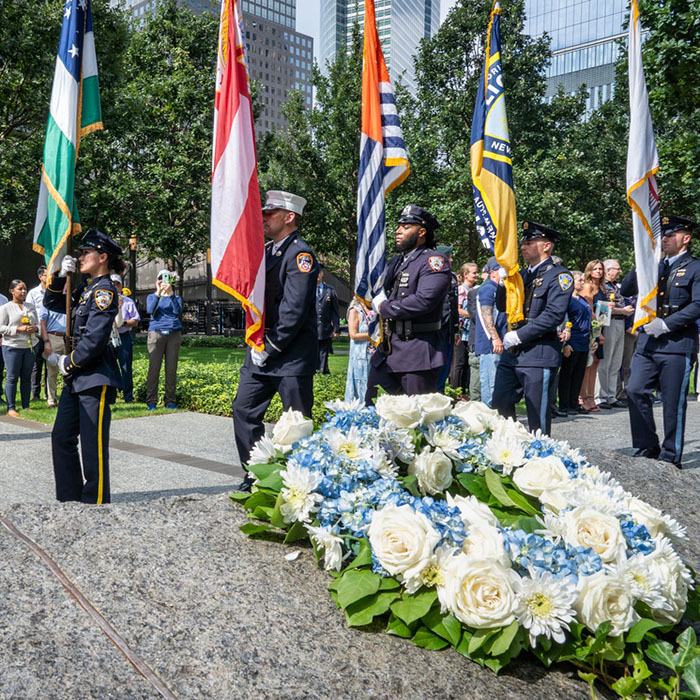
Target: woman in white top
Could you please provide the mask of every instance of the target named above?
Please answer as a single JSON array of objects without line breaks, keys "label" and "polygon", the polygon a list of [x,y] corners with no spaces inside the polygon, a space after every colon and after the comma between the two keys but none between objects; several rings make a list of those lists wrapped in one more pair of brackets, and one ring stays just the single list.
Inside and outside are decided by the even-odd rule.
[{"label": "woman in white top", "polygon": [[6,369],[5,396],[7,404],[7,415],[18,416],[15,406],[16,389],[19,380],[22,409],[28,409],[30,405],[31,383],[31,373],[35,358],[34,349],[39,340],[37,332],[39,324],[36,309],[25,302],[28,288],[22,280],[13,280],[9,287],[12,300],[0,307],[0,334],[3,338],[2,351]]}]

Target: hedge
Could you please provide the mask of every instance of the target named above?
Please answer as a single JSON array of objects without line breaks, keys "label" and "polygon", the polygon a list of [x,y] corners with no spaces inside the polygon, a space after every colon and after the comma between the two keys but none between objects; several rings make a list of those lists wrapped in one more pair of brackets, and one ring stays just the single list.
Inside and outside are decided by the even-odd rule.
[{"label": "hedge", "polygon": [[[231,416],[231,404],[237,389],[241,363],[201,363],[191,360],[180,360],[178,365],[176,394],[178,408],[212,415]],[[324,421],[327,411],[324,406],[324,402],[343,398],[346,380],[345,372],[327,375],[316,374],[314,378],[314,401],[312,417],[318,427]],[[148,369],[148,358],[133,358],[134,397],[136,401],[146,402],[146,381]],[[265,420],[271,422],[277,421],[282,413],[282,403],[276,394],[265,416]],[[158,401],[162,400],[164,389],[164,370],[161,370]]]}]

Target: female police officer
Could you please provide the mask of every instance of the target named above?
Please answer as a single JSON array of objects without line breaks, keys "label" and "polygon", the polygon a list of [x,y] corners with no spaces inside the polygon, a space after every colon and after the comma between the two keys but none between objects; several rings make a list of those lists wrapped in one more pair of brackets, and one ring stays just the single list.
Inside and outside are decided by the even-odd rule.
[{"label": "female police officer", "polygon": [[[68,355],[51,355],[47,361],[57,364],[65,380],[52,433],[52,453],[58,501],[74,500],[89,503],[109,503],[110,498],[108,455],[111,406],[121,383],[116,355],[110,341],[110,335],[118,309],[118,296],[110,278],[110,273],[124,274],[126,263],[121,259],[122,249],[107,235],[94,229],[89,229],[79,247],[80,272],[88,276],[73,293],[73,351]],[[61,311],[65,309],[65,275],[76,270],[76,259],[67,255],[63,260],[59,275],[53,277],[47,288],[43,303],[48,310]],[[82,454],[82,472],[78,450],[78,435],[80,439]]]}]

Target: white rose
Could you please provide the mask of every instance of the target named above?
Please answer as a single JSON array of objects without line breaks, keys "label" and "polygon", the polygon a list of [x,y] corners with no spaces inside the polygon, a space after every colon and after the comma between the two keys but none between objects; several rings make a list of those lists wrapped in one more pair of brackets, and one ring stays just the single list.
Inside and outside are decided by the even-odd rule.
[{"label": "white rose", "polygon": [[625,504],[627,512],[631,515],[635,522],[645,526],[649,532],[652,538],[667,534],[667,523],[662,512],[656,508],[638,498],[631,496],[627,496]]},{"label": "white rose", "polygon": [[420,407],[414,396],[383,394],[376,399],[375,404],[378,415],[385,420],[390,421],[401,428],[413,428],[419,425],[421,420],[421,412]]},{"label": "white rose", "polygon": [[617,553],[620,548],[625,549],[625,540],[618,519],[613,516],[585,506],[580,506],[564,513],[564,538],[568,545],[590,548],[601,557],[602,562],[609,563],[615,561]]},{"label": "white rose", "polygon": [[507,626],[515,619],[516,596],[513,588],[514,572],[491,560],[482,560],[460,554],[450,560],[445,572],[445,585],[438,588],[438,596],[443,607],[451,612],[463,623],[475,629],[493,628]]},{"label": "white rose", "polygon": [[489,408],[485,403],[474,401],[467,402],[457,402],[456,406],[452,409],[452,414],[460,418],[467,426],[470,433],[474,435],[478,435],[494,427],[499,416],[497,411]]},{"label": "white rose", "polygon": [[550,488],[545,490],[540,494],[539,499],[540,503],[549,511],[553,513],[558,513],[566,507],[571,505],[571,495],[575,489],[573,485],[573,480],[569,481],[555,488]]},{"label": "white rose", "polygon": [[408,474],[416,475],[421,493],[433,495],[444,491],[452,484],[452,462],[439,448],[432,452],[429,447],[425,447],[408,466]]},{"label": "white rose", "polygon": [[311,435],[313,431],[313,421],[304,417],[301,412],[290,409],[283,413],[274,427],[272,435],[272,440],[276,447],[285,453],[288,453],[294,443],[303,438]]},{"label": "white rose", "polygon": [[558,487],[571,479],[570,475],[560,458],[553,455],[546,457],[536,457],[529,460],[521,467],[515,470],[512,477],[515,484],[523,493],[539,498],[545,490]]},{"label": "white rose", "polygon": [[664,538],[658,538],[656,551],[645,557],[652,575],[656,575],[661,582],[661,594],[670,609],[666,610],[659,608],[653,610],[654,619],[664,624],[676,624],[682,617],[687,605],[688,585],[692,580],[692,576],[672,547],[670,541]]},{"label": "white rose", "polygon": [[593,633],[601,623],[608,620],[612,623],[611,636],[616,637],[628,631],[640,618],[634,609],[635,599],[622,577],[607,575],[605,571],[601,570],[589,577],[585,577],[578,582],[581,587],[579,597],[574,607],[577,612],[579,620]]},{"label": "white rose", "polygon": [[422,422],[428,424],[442,420],[449,414],[452,405],[452,401],[448,396],[438,393],[418,395],[414,396],[422,412]]},{"label": "white rose", "polygon": [[503,536],[497,528],[492,526],[479,523],[469,527],[468,534],[462,545],[462,551],[472,558],[483,560],[494,561],[509,569],[512,564],[506,551]]},{"label": "white rose", "polygon": [[368,531],[369,541],[375,556],[385,570],[394,575],[402,575],[409,580],[420,574],[432,557],[433,551],[440,541],[440,536],[426,516],[416,512],[407,504],[398,507],[392,506],[374,512]]},{"label": "white rose", "polygon": [[458,495],[454,496],[448,493],[446,496],[446,500],[449,506],[459,508],[462,520],[468,527],[472,525],[487,525],[493,527],[498,527],[499,521],[486,504],[479,501],[475,496],[471,495],[466,497]]}]

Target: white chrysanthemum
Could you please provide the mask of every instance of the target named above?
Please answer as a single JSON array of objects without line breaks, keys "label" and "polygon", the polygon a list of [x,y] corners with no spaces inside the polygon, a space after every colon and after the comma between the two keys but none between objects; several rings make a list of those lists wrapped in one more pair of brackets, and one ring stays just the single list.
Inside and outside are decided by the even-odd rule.
[{"label": "white chrysanthemum", "polygon": [[647,555],[637,554],[629,558],[620,554],[616,565],[607,567],[611,573],[623,579],[634,596],[648,605],[653,609],[660,609],[671,610],[671,607],[662,594],[663,583],[660,578],[658,568],[650,565],[651,561]]},{"label": "white chrysanthemum", "polygon": [[557,546],[565,534],[566,525],[562,516],[549,511],[545,511],[541,520],[543,527],[535,531],[535,533],[551,540]]},{"label": "white chrysanthemum", "polygon": [[364,406],[364,402],[360,399],[354,399],[350,401],[345,401],[338,399],[324,402],[324,407],[330,411],[336,413],[341,411],[356,412],[360,411]]},{"label": "white chrysanthemum", "polygon": [[492,512],[488,505],[478,500],[475,496],[471,495],[465,497],[459,495],[453,496],[449,493],[446,493],[446,501],[450,507],[455,507],[459,509],[462,521],[469,527],[473,525],[483,524],[493,527],[498,527],[499,523],[498,519]]},{"label": "white chrysanthemum", "polygon": [[374,442],[382,447],[387,454],[387,458],[392,462],[397,459],[407,464],[415,457],[415,445],[411,431],[405,428],[396,428],[393,424],[383,421],[381,421],[379,429],[374,432]]},{"label": "white chrysanthemum", "polygon": [[457,460],[461,459],[458,451],[462,444],[462,441],[453,435],[447,430],[440,431],[432,424],[426,437],[428,443],[432,446],[441,450],[452,459]]},{"label": "white chrysanthemum", "polygon": [[675,551],[670,541],[664,537],[656,539],[656,550],[646,557],[648,565],[661,582],[661,593],[667,605],[664,609],[654,609],[653,614],[655,620],[664,624],[675,624],[681,619],[687,605],[688,589],[694,585],[692,575]]},{"label": "white chrysanthemum", "polygon": [[324,569],[340,571],[342,563],[342,538],[335,535],[328,528],[316,527],[307,524],[305,527],[314,543],[320,548],[324,548]]},{"label": "white chrysanthemum", "polygon": [[396,478],[399,473],[399,466],[395,462],[390,461],[383,447],[375,443],[374,442],[371,449],[372,451],[371,463],[375,471],[383,477],[388,478]]},{"label": "white chrysanthemum", "polygon": [[569,625],[575,618],[574,604],[578,596],[576,586],[567,578],[556,578],[549,572],[540,573],[530,570],[530,577],[519,578],[514,585],[517,596],[515,615],[519,624],[528,630],[532,648],[536,646],[537,637],[544,636],[559,643],[565,642],[565,631],[570,629]]},{"label": "white chrysanthemum", "polygon": [[284,486],[281,491],[284,502],[281,506],[280,510],[285,522],[289,523],[294,521],[305,522],[309,521],[310,513],[315,511],[319,502],[323,500],[322,495],[313,492],[319,485],[322,479],[322,474],[293,464],[288,464],[285,470],[280,472]]},{"label": "white chrysanthemum", "polygon": [[271,438],[266,435],[263,435],[258,442],[256,442],[250,454],[248,462],[249,465],[267,464],[275,460],[276,456],[276,450],[275,445]]},{"label": "white chrysanthemum", "polygon": [[433,554],[422,569],[417,572],[413,571],[413,575],[410,579],[403,575],[402,580],[407,593],[412,594],[418,591],[421,586],[425,586],[429,588],[436,587],[444,587],[446,579],[446,575],[447,569],[452,558],[459,552],[454,548],[444,546],[437,548]]},{"label": "white chrysanthemum", "polygon": [[525,461],[525,453],[521,440],[513,434],[508,425],[505,421],[492,432],[492,436],[487,439],[483,449],[483,453],[484,457],[494,464],[501,466],[504,475],[508,475],[516,467],[522,465]]},{"label": "white chrysanthemum", "polygon": [[346,432],[342,431],[337,428],[329,428],[323,431],[323,436],[326,442],[337,456],[343,456],[352,461],[361,460],[371,460],[373,455],[372,447],[368,445],[362,445],[363,440],[362,436],[357,426],[353,426]]},{"label": "white chrysanthemum", "polygon": [[532,435],[524,425],[518,421],[510,417],[504,418],[499,415],[497,424],[493,426],[494,429],[502,425],[504,431],[517,438],[528,443],[532,440]]},{"label": "white chrysanthemum", "polygon": [[582,479],[573,479],[572,488],[567,494],[569,505],[573,507],[582,506],[591,507],[601,512],[615,517],[627,511],[625,505],[626,493],[622,487],[615,482],[611,484],[604,484]]}]

